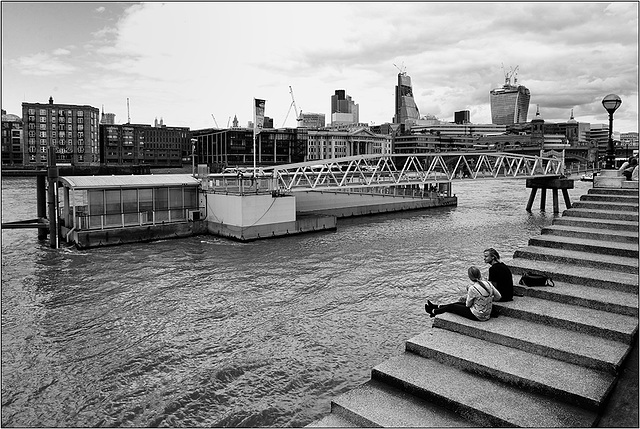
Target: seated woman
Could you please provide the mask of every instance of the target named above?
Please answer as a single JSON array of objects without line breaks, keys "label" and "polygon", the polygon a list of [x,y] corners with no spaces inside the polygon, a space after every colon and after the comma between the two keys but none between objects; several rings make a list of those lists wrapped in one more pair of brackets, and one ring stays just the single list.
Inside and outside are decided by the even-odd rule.
[{"label": "seated woman", "polygon": [[622,173],[625,177],[626,180],[632,180],[632,175],[634,170],[637,166],[639,161],[635,158],[631,158],[628,165],[622,172]]},{"label": "seated woman", "polygon": [[447,312],[451,312],[475,321],[486,321],[490,319],[491,315],[493,301],[497,301],[502,298],[499,292],[490,281],[482,280],[480,269],[472,265],[468,270],[469,279],[474,283],[468,286],[466,299],[463,298],[458,302],[442,305],[436,305],[427,300],[427,304],[425,304],[425,310],[429,313],[431,317]]}]

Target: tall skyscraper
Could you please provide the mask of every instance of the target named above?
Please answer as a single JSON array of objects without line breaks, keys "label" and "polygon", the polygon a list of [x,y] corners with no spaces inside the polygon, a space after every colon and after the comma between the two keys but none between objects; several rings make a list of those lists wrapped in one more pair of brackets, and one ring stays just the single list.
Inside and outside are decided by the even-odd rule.
[{"label": "tall skyscraper", "polygon": [[[505,73],[505,83],[503,87],[494,89],[490,91],[490,103],[491,107],[492,123],[498,125],[509,125],[519,123],[526,123],[530,99],[530,91],[522,85],[518,85],[516,76],[517,66],[515,70],[509,73]],[[513,85],[511,82],[513,77]]]},{"label": "tall skyscraper", "polygon": [[419,112],[413,97],[411,78],[406,74],[406,70],[398,73],[398,83],[395,90],[395,115],[393,119],[393,123],[404,124],[407,120],[414,121],[419,119]]},{"label": "tall skyscraper", "polygon": [[335,94],[331,96],[331,120],[332,124],[352,124],[359,123],[359,105],[352,101],[351,96],[347,95],[345,90],[335,90]]}]

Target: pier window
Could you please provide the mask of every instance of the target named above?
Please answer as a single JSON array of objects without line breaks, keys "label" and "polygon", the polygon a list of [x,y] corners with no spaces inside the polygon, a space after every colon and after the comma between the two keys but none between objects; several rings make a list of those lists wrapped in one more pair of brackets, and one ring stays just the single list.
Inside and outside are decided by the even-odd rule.
[{"label": "pier window", "polygon": [[122,211],[120,195],[120,190],[105,190],[105,226],[122,226]]},{"label": "pier window", "polygon": [[122,201],[124,216],[124,221],[125,225],[137,225],[140,223],[138,207],[138,200],[137,189],[122,189]]},{"label": "pier window", "polygon": [[171,212],[171,219],[174,220],[185,219],[186,217],[184,208],[182,187],[170,187],[169,190],[169,205]]},{"label": "pier window", "polygon": [[157,221],[169,221],[168,202],[168,188],[154,188],[154,195],[156,216],[155,219]]},{"label": "pier window", "polygon": [[89,211],[89,228],[102,228],[102,222],[101,218],[104,213],[104,190],[92,190],[88,191]]},{"label": "pier window", "polygon": [[139,210],[141,214],[141,223],[145,224],[153,222],[153,189],[138,189],[139,205]]}]

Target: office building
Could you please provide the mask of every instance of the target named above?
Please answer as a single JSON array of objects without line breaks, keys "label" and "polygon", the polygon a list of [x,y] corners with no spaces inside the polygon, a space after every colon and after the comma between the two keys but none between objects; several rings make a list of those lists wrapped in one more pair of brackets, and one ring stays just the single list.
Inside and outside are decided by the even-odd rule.
[{"label": "office building", "polygon": [[54,146],[56,150],[56,162],[62,165],[66,164],[83,166],[96,165],[100,164],[99,135],[98,123],[99,117],[99,109],[94,107],[85,105],[55,104],[51,96],[48,104],[40,103],[22,103],[22,111],[24,126],[22,145],[24,153],[24,165],[39,167],[47,165],[48,146]]},{"label": "office building", "polygon": [[413,97],[413,93],[411,79],[405,72],[402,72],[397,74],[398,82],[395,91],[395,115],[392,122],[396,124],[413,125],[419,118],[419,112]]},{"label": "office building", "polygon": [[[505,75],[505,83],[501,88],[497,88],[490,91],[490,101],[492,120],[492,124],[503,125],[507,125],[527,122],[527,117],[530,99],[530,91],[522,85],[517,85],[517,79],[513,73]],[[513,76],[513,85],[511,82]]]},{"label": "office building", "polygon": [[156,167],[180,167],[185,163],[189,163],[191,151],[190,132],[189,128],[183,127],[166,127],[161,119],[160,124],[156,119],[155,126],[144,124],[116,124],[100,125],[100,148],[102,164],[123,166],[130,165],[146,165]]},{"label": "office building", "polygon": [[348,156],[391,153],[392,137],[387,134],[377,134],[366,128],[359,128],[347,130],[325,129],[308,130],[307,160],[334,159]]},{"label": "office building", "polygon": [[23,164],[23,154],[22,143],[23,123],[22,118],[13,114],[6,114],[6,110],[2,110],[2,149],[1,153],[2,161],[2,165],[14,166]]},{"label": "office building", "polygon": [[317,113],[310,113],[301,113],[300,117],[301,121],[299,122],[299,126],[307,128],[317,129],[318,128],[325,128],[325,114]]},{"label": "office building", "polygon": [[[253,128],[232,128],[223,130],[211,129],[192,130],[192,137],[197,139],[196,148],[196,164],[207,164],[211,172],[220,172],[227,167],[253,167],[254,159]],[[257,166],[269,166],[301,162],[305,160],[308,137],[307,128],[281,128],[277,129],[263,129],[256,137],[255,145],[256,149],[255,161]]]},{"label": "office building", "polygon": [[335,94],[331,96],[331,124],[353,124],[359,122],[359,105],[352,101],[351,96],[347,95],[345,90],[335,90]]},{"label": "office building", "polygon": [[470,123],[470,112],[467,110],[462,110],[464,111],[459,111],[454,113],[454,122],[457,124],[466,124]]}]

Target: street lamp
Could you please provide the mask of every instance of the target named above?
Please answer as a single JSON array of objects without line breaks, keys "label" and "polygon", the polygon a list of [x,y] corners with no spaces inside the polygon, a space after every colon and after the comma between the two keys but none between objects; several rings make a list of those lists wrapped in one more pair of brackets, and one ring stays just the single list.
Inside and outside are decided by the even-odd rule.
[{"label": "street lamp", "polygon": [[609,114],[609,129],[608,142],[606,154],[606,163],[605,168],[611,170],[615,169],[615,153],[614,149],[612,136],[613,126],[613,114],[619,107],[622,103],[622,101],[618,95],[613,94],[609,94],[603,98],[602,103],[604,107]]},{"label": "street lamp", "polygon": [[195,177],[195,152],[197,140],[196,138],[192,138],[191,140],[192,146],[192,155],[191,153],[192,161],[192,176]]}]

